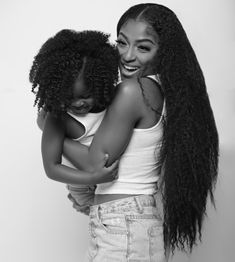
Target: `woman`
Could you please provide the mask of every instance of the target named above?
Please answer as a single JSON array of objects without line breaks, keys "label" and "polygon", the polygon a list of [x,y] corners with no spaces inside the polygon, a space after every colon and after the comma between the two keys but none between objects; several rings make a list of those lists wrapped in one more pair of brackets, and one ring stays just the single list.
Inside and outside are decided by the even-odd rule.
[{"label": "woman", "polygon": [[[155,4],[140,4],[132,7],[124,13],[117,25],[117,45],[120,56],[120,69],[122,80],[115,97],[106,114],[94,138],[89,150],[80,150],[82,147],[67,139],[64,145],[64,151],[75,165],[79,164],[79,157],[85,154],[94,169],[107,153],[109,156],[108,165],[120,157],[119,176],[116,181],[98,185],[95,198],[95,205],[91,207],[90,220],[91,243],[89,247],[88,256],[89,261],[166,261],[164,246],[169,246],[173,252],[175,248],[191,251],[193,247],[201,237],[201,228],[206,209],[208,193],[213,201],[213,188],[217,177],[218,155],[218,138],[217,131],[207,92],[203,75],[193,50],[182,26],[174,13],[164,6]],[[156,192],[162,192],[163,218],[154,197]]]}]

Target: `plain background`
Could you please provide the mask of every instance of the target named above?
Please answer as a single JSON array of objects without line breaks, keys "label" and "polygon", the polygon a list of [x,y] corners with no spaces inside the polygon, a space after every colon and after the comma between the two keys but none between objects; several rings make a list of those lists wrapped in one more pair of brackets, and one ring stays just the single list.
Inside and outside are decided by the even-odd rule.
[{"label": "plain background", "polygon": [[[87,246],[87,231],[88,219],[74,211],[66,197],[67,193],[64,185],[48,179],[43,170],[40,152],[40,145],[41,133],[35,122],[37,110],[33,106],[34,98],[28,78],[28,74],[33,58],[42,44],[51,36],[60,30],[66,28],[79,30],[90,29],[100,30],[111,33],[111,40],[115,40],[115,30],[117,22],[123,12],[134,4],[141,3],[141,1],[114,1],[108,0],[90,1],[26,0],[0,0],[0,68],[1,78],[0,97],[1,127],[0,150],[1,161],[0,212],[0,261],[9,262],[21,261],[28,262],[76,262],[81,261]],[[215,211],[208,202],[208,216],[205,220],[202,244],[198,245],[190,256],[177,252],[171,261],[178,262],[206,262],[210,261],[219,262],[225,262],[234,261],[235,235],[234,225],[235,217],[234,203],[235,197],[235,163],[235,138],[234,134],[235,128],[234,116],[235,110],[235,78],[234,74],[235,62],[235,29],[235,0],[162,0],[157,2],[163,4],[174,10],[184,27],[200,62],[205,76],[211,103],[215,116],[220,136],[220,170],[215,195],[217,207]]]}]

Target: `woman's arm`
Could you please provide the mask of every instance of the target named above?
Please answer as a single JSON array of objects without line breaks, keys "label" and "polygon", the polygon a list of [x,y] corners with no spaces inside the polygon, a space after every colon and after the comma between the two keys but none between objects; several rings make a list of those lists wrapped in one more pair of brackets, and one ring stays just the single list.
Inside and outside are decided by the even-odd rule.
[{"label": "woman's arm", "polygon": [[[128,81],[129,84],[123,83],[119,85],[117,93],[113,102],[110,106],[99,128],[96,133],[92,143],[88,152],[87,151],[87,156],[93,168],[97,166],[98,164],[103,158],[105,154],[109,154],[109,158],[107,162],[107,167],[111,164],[116,160],[120,158],[121,154],[125,151],[130,139],[135,125],[140,118],[140,110],[142,102],[142,95],[139,87],[135,86],[138,85],[137,81]],[[76,156],[80,154],[83,149],[78,143],[69,139],[65,139],[64,148],[64,152],[70,161],[76,166],[80,165],[79,164]]]},{"label": "woman's arm", "polygon": [[118,90],[115,96],[114,100],[110,106],[99,128],[96,133],[89,150],[89,158],[93,167],[97,166],[100,160],[103,158],[104,154],[108,154],[109,158],[107,163],[107,167],[120,157],[125,150],[129,142],[133,132],[134,127],[141,118],[141,106],[143,103],[143,99],[141,91],[139,87],[139,83],[135,80],[130,80],[121,83],[118,87]]},{"label": "woman's arm", "polygon": [[78,170],[62,165],[61,163],[63,144],[65,129],[62,120],[54,117],[47,113],[42,138],[41,148],[44,168],[47,175],[50,178],[57,181],[70,184],[94,184],[111,181],[115,178],[117,171],[117,164],[115,163],[112,167],[108,168],[104,168],[106,160],[106,155],[102,160],[98,166],[94,169],[89,172]]},{"label": "woman's arm", "polygon": [[80,169],[86,171],[90,171],[91,167],[88,156],[89,152],[89,148],[78,141],[75,141],[69,138],[64,137],[63,152],[63,156],[64,156],[78,169]]}]

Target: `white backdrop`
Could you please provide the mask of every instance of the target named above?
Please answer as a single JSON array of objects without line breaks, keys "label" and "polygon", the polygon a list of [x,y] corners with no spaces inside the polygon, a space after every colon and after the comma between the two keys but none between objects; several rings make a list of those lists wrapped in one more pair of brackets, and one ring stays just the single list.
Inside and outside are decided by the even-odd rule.
[{"label": "white backdrop", "polygon": [[[23,261],[28,262],[76,262],[81,261],[87,246],[87,229],[88,221],[86,217],[75,212],[66,197],[66,191],[64,185],[48,179],[43,171],[40,150],[40,143],[41,133],[36,125],[36,110],[33,106],[34,96],[30,91],[31,87],[28,81],[28,73],[34,56],[44,41],[61,29],[68,28],[79,30],[88,29],[95,29],[111,33],[114,41],[117,21],[123,12],[132,5],[142,2],[131,0],[127,1],[121,0],[117,1],[105,0],[94,1],[74,0],[61,1],[55,0],[14,0],[0,0],[0,61],[1,83],[0,91],[1,133],[0,147],[1,165],[0,218],[0,261],[7,262]],[[235,2],[231,0],[158,0],[175,11],[182,23],[194,48],[205,75],[209,94],[219,131],[221,152],[219,179],[215,193],[217,207],[216,211],[208,203],[208,217],[205,219],[203,241],[193,252],[190,256],[177,252],[172,261],[177,262],[222,262],[234,261],[235,235],[234,225],[235,217],[234,205],[235,195],[235,178],[233,174],[235,169],[235,138],[234,134],[235,128],[234,116],[235,86],[234,70],[235,66],[235,29]]]}]

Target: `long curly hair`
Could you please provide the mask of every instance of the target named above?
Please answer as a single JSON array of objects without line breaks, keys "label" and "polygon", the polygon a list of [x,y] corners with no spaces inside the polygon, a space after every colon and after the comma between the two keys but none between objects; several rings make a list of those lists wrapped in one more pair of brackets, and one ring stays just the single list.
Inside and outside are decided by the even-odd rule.
[{"label": "long curly hair", "polygon": [[155,31],[159,37],[159,47],[153,64],[156,74],[159,76],[166,104],[166,114],[164,123],[162,147],[156,164],[162,172],[161,187],[164,216],[164,237],[165,247],[169,245],[172,251],[176,248],[191,252],[193,247],[201,238],[202,223],[206,213],[206,207],[208,195],[214,205],[214,199],[213,192],[217,178],[218,168],[218,137],[217,130],[212,110],[210,104],[203,74],[194,52],[183,28],[177,17],[171,10],[164,6],[156,4],[140,4],[132,7],[126,11],[120,19],[117,26],[117,35],[123,24],[130,19],[134,19],[147,22]]},{"label": "long curly hair", "polygon": [[73,99],[73,88],[75,81],[78,77],[84,63],[84,81],[89,92],[96,102],[93,110],[100,111],[107,107],[111,102],[114,94],[116,84],[118,80],[118,54],[115,46],[109,42],[109,35],[98,31],[84,31],[78,32],[71,30],[65,29],[58,32],[55,36],[48,39],[42,46],[38,53],[35,57],[29,75],[29,79],[32,84],[32,91],[36,94],[35,105],[37,105],[39,110],[42,108],[56,115],[59,115],[67,110]]}]

